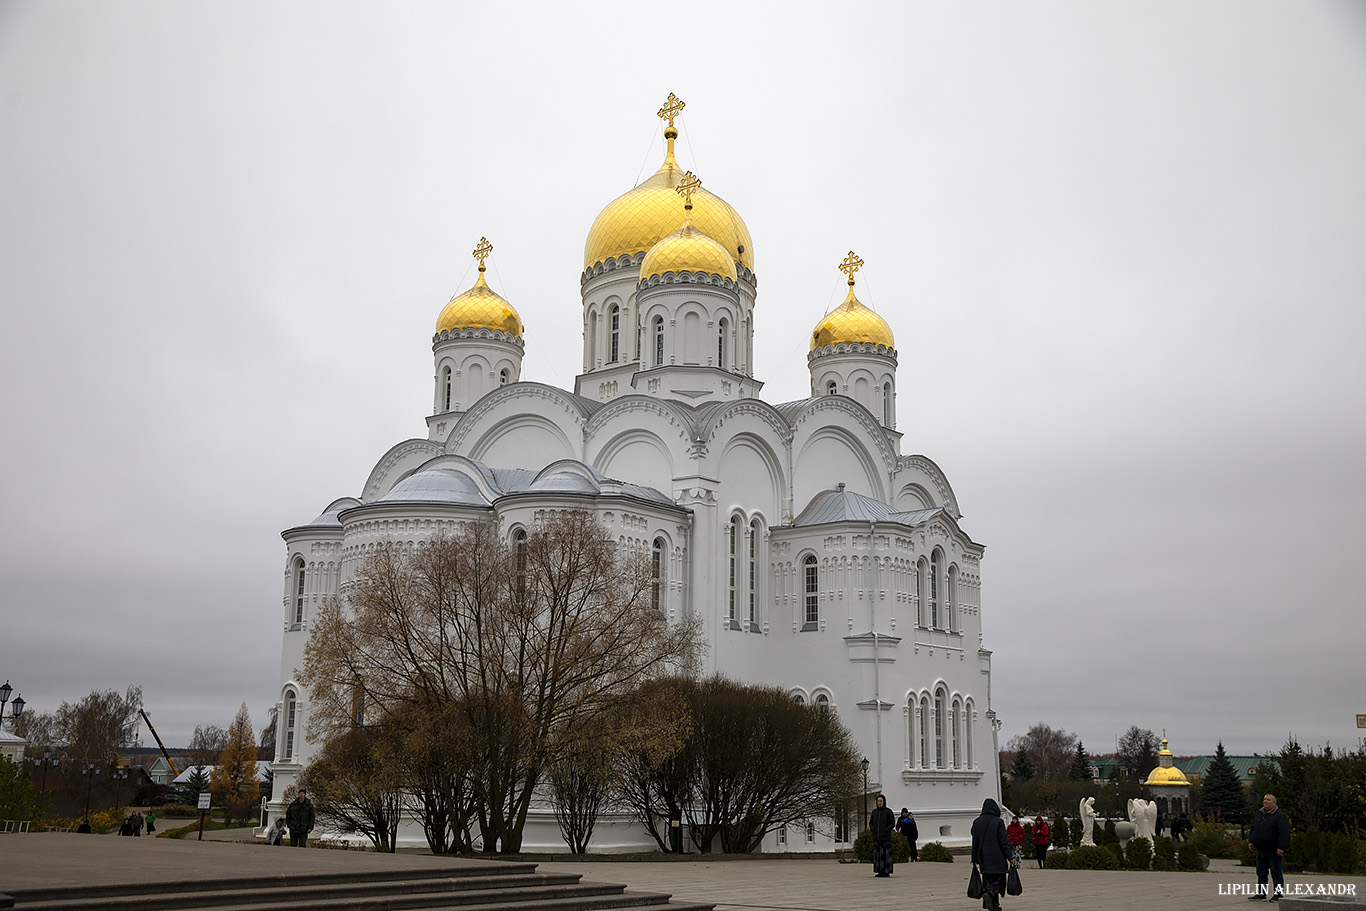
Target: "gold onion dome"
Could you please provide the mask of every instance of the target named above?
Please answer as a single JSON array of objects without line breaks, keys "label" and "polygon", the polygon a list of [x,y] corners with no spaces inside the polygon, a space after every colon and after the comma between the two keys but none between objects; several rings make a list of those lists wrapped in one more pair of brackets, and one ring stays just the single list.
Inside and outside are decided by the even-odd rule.
[{"label": "gold onion dome", "polygon": [[1190,785],[1189,780],[1184,773],[1173,765],[1173,755],[1168,747],[1168,741],[1165,736],[1165,729],[1159,756],[1159,765],[1153,769],[1149,776],[1142,784],[1147,785]]},{"label": "gold onion dome", "polygon": [[854,292],[854,274],[862,264],[861,260],[851,251],[839,268],[848,274],[849,292],[844,302],[824,316],[812,332],[810,350],[815,351],[828,345],[847,344],[872,344],[894,349],[894,337],[889,324],[876,313],[858,300]]},{"label": "gold onion dome", "polygon": [[479,272],[475,285],[470,289],[453,297],[440,313],[436,325],[436,334],[482,328],[500,331],[515,337],[522,337],[524,328],[517,312],[512,305],[488,286],[484,278],[485,266],[484,261],[493,248],[486,238],[482,238],[473,254],[479,261]]},{"label": "gold onion dome", "polygon": [[[585,245],[584,269],[616,257],[648,251],[678,228],[676,189],[684,177],[684,172],[675,159],[674,142],[678,134],[671,121],[683,104],[670,95],[670,102],[660,112],[661,117],[668,116],[669,123],[665,131],[667,145],[665,161],[652,176],[608,204],[598,215],[589,231]],[[705,190],[695,194],[693,217],[697,229],[720,245],[731,259],[752,271],[754,267],[752,240],[745,224],[736,211],[721,198]]]},{"label": "gold onion dome", "polygon": [[735,281],[737,277],[734,261],[724,246],[698,229],[694,223],[692,198],[700,192],[701,184],[689,171],[675,191],[686,198],[683,226],[652,246],[641,263],[640,276],[642,280],[670,272],[676,274],[700,272],[719,275]]}]

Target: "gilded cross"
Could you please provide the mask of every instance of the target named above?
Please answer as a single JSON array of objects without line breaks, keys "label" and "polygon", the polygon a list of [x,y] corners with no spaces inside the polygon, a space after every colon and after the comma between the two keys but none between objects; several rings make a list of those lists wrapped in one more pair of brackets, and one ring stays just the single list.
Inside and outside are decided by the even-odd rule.
[{"label": "gilded cross", "polygon": [[486,237],[481,237],[479,244],[475,249],[472,254],[479,262],[479,269],[481,272],[485,270],[485,259],[490,255],[493,250],[493,245],[488,241]]},{"label": "gilded cross", "polygon": [[852,286],[854,283],[854,275],[861,267],[865,263],[851,250],[846,258],[840,263],[839,269],[848,275],[848,283]]},{"label": "gilded cross", "polygon": [[690,171],[684,174],[680,183],[676,190],[678,194],[684,197],[685,203],[685,207],[690,209],[692,205],[692,197],[694,193],[701,189],[701,182],[699,178]]},{"label": "gilded cross", "polygon": [[685,103],[679,99],[674,93],[670,93],[666,103],[656,114],[661,118],[667,118],[669,128],[673,128],[675,118],[681,111],[685,107]]}]

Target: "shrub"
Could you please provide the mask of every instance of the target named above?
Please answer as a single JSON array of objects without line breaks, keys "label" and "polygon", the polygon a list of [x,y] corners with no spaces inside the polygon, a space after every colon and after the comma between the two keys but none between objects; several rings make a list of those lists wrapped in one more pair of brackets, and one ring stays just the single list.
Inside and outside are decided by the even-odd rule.
[{"label": "shrub", "polygon": [[1098,846],[1113,856],[1117,865],[1114,869],[1122,869],[1125,865],[1125,858],[1123,845],[1116,840],[1115,842]]},{"label": "shrub", "polygon": [[1075,847],[1081,844],[1083,826],[1082,821],[1078,818],[1073,818],[1068,820],[1069,838],[1069,847]]},{"label": "shrub", "polygon": [[1112,845],[1116,845],[1120,843],[1116,832],[1114,820],[1107,820],[1103,827],[1098,827],[1094,830],[1093,837],[1097,846]]},{"label": "shrub", "polygon": [[[854,858],[859,862],[871,864],[873,860],[873,842],[870,830],[864,829],[856,838],[853,845]],[[905,863],[909,861],[910,853],[910,846],[906,838],[899,833],[894,832],[892,836],[893,856],[894,863]],[[921,847],[920,860],[925,860],[924,853],[924,847]]]},{"label": "shrub", "polygon": [[[118,830],[122,823],[124,816],[123,812],[112,809],[107,809],[89,813],[89,819],[93,832],[100,833]],[[74,833],[86,817],[81,815],[76,817],[66,818],[53,818],[48,821],[48,825],[53,828],[68,828]]]},{"label": "shrub", "polygon": [[1065,850],[1056,850],[1050,852],[1047,856],[1045,862],[1045,869],[1063,869],[1068,866],[1069,858],[1069,851]]},{"label": "shrub", "polygon": [[1023,838],[1023,846],[1028,850],[1033,844],[1033,822],[1026,822],[1023,826],[1024,835]]},{"label": "shrub", "polygon": [[1201,872],[1204,868],[1204,861],[1201,853],[1193,842],[1185,842],[1180,845],[1178,852],[1178,866],[1181,871],[1190,872]]},{"label": "shrub", "polygon": [[1151,867],[1153,855],[1153,843],[1145,837],[1134,837],[1124,846],[1125,862],[1128,869],[1141,870],[1147,870]]},{"label": "shrub", "polygon": [[1099,870],[1120,870],[1120,863],[1114,851],[1107,847],[1093,846],[1080,846],[1068,853],[1066,863],[1066,869]]},{"label": "shrub", "polygon": [[1154,840],[1153,847],[1152,869],[1159,871],[1169,872],[1178,870],[1177,857],[1177,846],[1174,840],[1169,837],[1159,837]]},{"label": "shrub", "polygon": [[157,814],[159,818],[194,818],[198,817],[200,811],[196,808],[185,804],[167,804],[157,809]]},{"label": "shrub", "polygon": [[1236,828],[1215,823],[1201,823],[1196,825],[1190,836],[1190,841],[1201,854],[1216,858],[1238,858],[1246,849],[1246,840],[1242,838]]},{"label": "shrub", "polygon": [[919,850],[919,861],[954,863],[954,856],[949,849],[940,842],[936,841],[921,846]]},{"label": "shrub", "polygon": [[1303,864],[1308,869],[1323,873],[1351,874],[1356,872],[1361,862],[1361,857],[1355,839],[1350,836],[1311,829],[1293,835],[1289,855]]}]

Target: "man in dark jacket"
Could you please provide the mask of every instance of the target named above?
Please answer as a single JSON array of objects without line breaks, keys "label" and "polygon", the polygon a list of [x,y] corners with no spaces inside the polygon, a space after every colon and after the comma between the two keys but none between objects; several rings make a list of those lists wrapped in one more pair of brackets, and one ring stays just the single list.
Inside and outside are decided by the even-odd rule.
[{"label": "man in dark jacket", "polygon": [[301,788],[298,793],[296,800],[289,804],[286,814],[286,822],[290,835],[292,846],[305,847],[308,836],[314,827],[315,819],[314,807],[306,796],[305,790]]},{"label": "man in dark jacket", "polygon": [[908,808],[902,808],[901,815],[896,824],[897,831],[907,839],[910,847],[910,861],[915,863],[918,859],[918,850],[917,846],[918,834],[918,827],[913,815]]},{"label": "man in dark jacket", "polygon": [[972,843],[972,862],[979,870],[982,876],[984,891],[982,900],[984,909],[988,911],[1000,911],[1000,895],[1005,891],[1007,874],[1014,854],[999,807],[993,799],[988,798],[984,802],[981,814],[974,822],[971,829]]},{"label": "man in dark jacket", "polygon": [[1270,898],[1270,902],[1279,902],[1284,891],[1283,857],[1290,844],[1291,835],[1288,817],[1278,809],[1275,795],[1265,794],[1261,808],[1254,817],[1249,838],[1249,849],[1256,851],[1256,866],[1258,882],[1258,892],[1248,898],[1254,901],[1267,899],[1267,877],[1269,869],[1275,888]]}]

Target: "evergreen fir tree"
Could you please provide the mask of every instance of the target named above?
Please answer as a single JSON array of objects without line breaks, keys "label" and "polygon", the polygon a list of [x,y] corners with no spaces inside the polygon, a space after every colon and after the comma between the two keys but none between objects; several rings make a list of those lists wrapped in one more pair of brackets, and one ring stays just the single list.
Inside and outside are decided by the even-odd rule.
[{"label": "evergreen fir tree", "polygon": [[1239,774],[1227,756],[1221,741],[1217,745],[1215,757],[1204,776],[1201,786],[1201,810],[1208,816],[1228,822],[1241,822],[1244,814],[1245,797]]},{"label": "evergreen fir tree", "polygon": [[1020,750],[1016,754],[1012,768],[1012,775],[1017,779],[1023,781],[1031,780],[1035,776],[1036,772],[1035,768],[1027,750]]},{"label": "evergreen fir tree", "polygon": [[1076,752],[1070,770],[1069,779],[1075,781],[1092,781],[1091,767],[1088,756],[1081,741],[1078,740]]},{"label": "evergreen fir tree", "polygon": [[197,799],[198,793],[208,789],[209,780],[203,766],[196,765],[192,767],[186,781],[186,790]]}]

